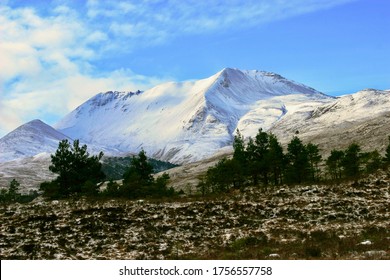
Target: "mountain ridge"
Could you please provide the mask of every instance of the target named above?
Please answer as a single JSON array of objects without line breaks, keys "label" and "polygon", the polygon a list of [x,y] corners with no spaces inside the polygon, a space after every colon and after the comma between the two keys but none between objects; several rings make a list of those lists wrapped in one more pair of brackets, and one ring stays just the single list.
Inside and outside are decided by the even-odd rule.
[{"label": "mountain ridge", "polygon": [[82,138],[85,142],[109,146],[119,150],[137,152],[142,148],[151,156],[159,159],[176,163],[192,162],[212,155],[215,151],[232,143],[234,131],[242,124],[251,134],[259,129],[259,124],[255,122],[240,123],[243,117],[247,119],[252,115],[246,115],[257,110],[259,102],[276,99],[280,101],[268,118],[266,123],[271,123],[278,119],[286,113],[286,104],[279,100],[287,95],[295,95],[302,101],[332,100],[332,98],[304,85],[288,80],[277,74],[271,72],[225,68],[212,76],[201,80],[178,82],[171,82],[158,85],[141,93],[129,96],[113,92],[101,93],[91,98],[56,124],[55,128],[67,135],[74,138]]},{"label": "mountain ridge", "polygon": [[[259,128],[273,132],[285,144],[297,130],[303,140],[317,142],[324,142],[319,135],[326,139],[327,134],[320,131],[327,129],[334,139],[343,132],[343,127],[354,130],[353,125],[358,124],[362,127],[374,117],[385,118],[390,106],[389,90],[365,89],[353,94],[336,97],[328,96],[309,87],[287,79],[275,73],[255,70],[241,70],[233,68],[226,68],[205,79],[188,81],[163,83],[145,91],[126,92],[112,91],[97,94],[71,112],[52,128],[40,121],[34,120],[24,125],[35,124],[38,128],[46,127],[46,130],[36,130],[36,134],[18,139],[17,129],[0,139],[0,162],[38,154],[44,152],[49,153],[54,151],[61,139],[79,139],[94,151],[102,150],[111,156],[135,153],[144,148],[149,157],[180,164],[194,162],[204,159],[231,145],[236,128],[246,137],[255,136]],[[40,137],[52,139],[48,147]],[[379,149],[383,146],[383,136]],[[11,139],[11,134],[17,139]],[[329,144],[323,146],[328,149]]]},{"label": "mountain ridge", "polygon": [[[12,178],[18,178],[24,185],[32,187],[54,176],[48,170],[50,155],[58,146],[59,138],[78,139],[83,138],[77,132],[71,137],[66,130],[77,124],[80,131],[94,140],[106,135],[102,140],[114,140],[124,145],[124,149],[118,149],[113,145],[105,145],[81,139],[81,143],[88,145],[88,151],[93,154],[101,151],[110,156],[125,156],[142,148],[146,150],[148,156],[166,161],[181,162],[182,166],[170,170],[172,185],[183,187],[196,185],[199,175],[223,157],[231,155],[233,134],[237,127],[245,137],[254,136],[260,128],[275,134],[284,147],[298,131],[300,139],[306,143],[311,142],[318,145],[323,155],[327,156],[332,149],[345,149],[353,140],[361,145],[363,150],[377,149],[382,153],[388,142],[387,131],[390,131],[390,90],[365,89],[355,93],[336,97],[327,96],[311,88],[289,80],[274,73],[252,70],[240,70],[227,68],[206,79],[182,82],[171,82],[162,84],[146,91],[127,92],[111,91],[97,94],[63,118],[63,130],[58,131],[39,120],[34,120],[21,126],[27,127],[31,125],[46,129],[31,129],[29,134],[19,137],[16,129],[0,139],[0,184],[7,185]],[[50,137],[54,135],[62,135],[50,141],[48,148],[41,138]],[[293,85],[298,85],[302,92],[297,92]],[[267,82],[263,88],[259,89],[263,81]],[[293,87],[285,86],[291,82]],[[143,140],[140,134],[145,134]],[[240,87],[240,83],[246,84]]]}]

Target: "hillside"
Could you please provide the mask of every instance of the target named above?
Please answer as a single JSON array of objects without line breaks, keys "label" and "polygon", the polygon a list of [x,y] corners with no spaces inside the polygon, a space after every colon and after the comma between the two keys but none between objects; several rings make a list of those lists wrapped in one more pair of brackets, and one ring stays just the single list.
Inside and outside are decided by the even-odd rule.
[{"label": "hillside", "polygon": [[1,259],[390,259],[390,218],[388,210],[390,187],[390,178],[388,173],[380,173],[355,183],[346,183],[331,185],[293,186],[282,186],[266,190],[249,188],[244,193],[234,192],[216,198],[200,199],[179,199],[175,201],[85,200],[72,200],[50,201],[36,200],[32,203],[7,205],[0,208]]},{"label": "hillside", "polygon": [[320,106],[314,109],[303,111],[304,116],[298,114],[294,114],[277,122],[269,131],[273,133],[280,139],[282,143],[287,143],[295,132],[299,131],[299,136],[303,141],[317,143],[325,155],[329,154],[331,149],[344,149],[353,142],[357,142],[361,145],[363,150],[372,150],[377,149],[382,154],[387,144],[390,128],[390,91],[386,91],[371,89],[367,89],[356,93],[340,97],[326,105]]}]

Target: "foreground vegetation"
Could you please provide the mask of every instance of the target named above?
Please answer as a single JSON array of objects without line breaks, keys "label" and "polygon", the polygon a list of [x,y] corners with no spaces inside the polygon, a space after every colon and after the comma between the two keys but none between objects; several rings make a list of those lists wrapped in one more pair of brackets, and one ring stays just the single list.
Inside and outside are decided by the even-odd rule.
[{"label": "foreground vegetation", "polygon": [[313,184],[321,182],[340,182],[344,180],[355,180],[373,173],[380,169],[387,169],[390,163],[390,137],[385,156],[381,157],[378,150],[362,152],[358,143],[351,143],[346,150],[332,150],[328,158],[324,161],[317,145],[310,143],[304,145],[296,134],[287,145],[287,152],[285,153],[276,136],[260,130],[254,139],[250,138],[248,142],[244,143],[244,138],[238,130],[233,143],[234,153],[231,159],[224,158],[213,167],[209,168],[206,174],[201,178],[197,188],[202,195],[227,192],[231,189],[239,189],[243,190],[248,186],[256,186],[264,189],[285,184],[291,185],[298,184]]},{"label": "foreground vegetation", "polygon": [[58,175],[57,179],[41,184],[42,197],[22,195],[18,193],[19,183],[14,179],[7,189],[1,191],[0,226],[0,259],[390,259],[390,214],[388,209],[390,188],[390,174],[388,170],[390,155],[390,144],[383,158],[376,152],[362,152],[358,144],[353,143],[344,151],[333,151],[324,162],[317,146],[309,143],[304,145],[297,135],[292,139],[285,153],[275,137],[260,130],[255,139],[245,143],[239,132],[234,140],[234,158],[221,160],[216,166],[210,168],[198,187],[198,193],[192,196],[181,196],[174,190],[168,187],[169,176],[164,174],[157,178],[153,178],[153,166],[149,163],[144,151],[133,157],[123,176],[123,183],[119,184],[111,180],[105,189],[101,189],[100,182],[105,177],[100,160],[103,155],[89,156],[86,146],[79,147],[79,143],[61,142],[59,148],[52,158],[50,169]]},{"label": "foreground vegetation", "polygon": [[0,207],[0,238],[0,259],[390,259],[390,218],[388,208],[388,203],[390,188],[390,173],[379,172],[364,179],[332,185],[283,185],[263,190],[256,187],[248,187],[243,191],[231,189],[228,193],[205,197],[167,198],[140,200],[76,197],[51,201],[40,199],[28,204],[8,204]]},{"label": "foreground vegetation", "polygon": [[100,184],[106,176],[102,169],[101,159],[103,155],[102,151],[98,156],[90,156],[85,145],[80,147],[78,139],[71,145],[68,140],[61,141],[55,154],[50,157],[52,163],[48,168],[59,176],[51,182],[45,182],[41,184],[40,189],[43,193],[43,196],[53,199],[65,198],[75,196],[100,197],[98,196],[119,198],[122,197],[132,199],[143,197],[155,197],[172,196],[176,194],[173,189],[167,187],[169,176],[165,173],[156,179],[152,176],[154,169],[143,150],[136,156],[133,157],[130,164],[123,175],[123,183],[119,184],[111,180],[105,190],[100,191]]}]

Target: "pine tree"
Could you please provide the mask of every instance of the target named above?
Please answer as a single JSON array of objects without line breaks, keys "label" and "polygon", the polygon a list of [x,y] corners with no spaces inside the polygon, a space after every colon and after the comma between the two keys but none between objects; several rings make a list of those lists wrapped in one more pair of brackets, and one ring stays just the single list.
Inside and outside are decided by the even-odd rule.
[{"label": "pine tree", "polygon": [[236,136],[235,134],[233,145],[234,152],[233,155],[233,159],[228,164],[232,165],[231,167],[233,172],[234,173],[230,175],[234,177],[233,178],[235,187],[238,188],[243,186],[243,183],[247,173],[248,173],[248,160],[244,139],[239,130],[237,128]]},{"label": "pine tree", "polygon": [[8,193],[9,198],[11,201],[15,201],[16,200],[18,196],[18,192],[20,184],[16,179],[13,179],[10,183]]},{"label": "pine tree", "polygon": [[130,167],[126,172],[124,175],[124,181],[127,182],[130,178],[131,176],[135,174],[137,178],[138,183],[144,185],[151,184],[154,180],[152,175],[154,171],[152,166],[148,161],[145,151],[142,149],[139,153],[137,157],[133,156]]},{"label": "pine tree", "polygon": [[238,129],[237,129],[235,137],[234,135],[233,147],[234,151],[233,156],[234,159],[240,163],[240,164],[245,165],[245,164],[247,160],[245,149],[244,138]]},{"label": "pine tree", "polygon": [[389,143],[387,147],[386,146],[385,156],[383,160],[384,160],[385,166],[386,167],[390,166],[390,136],[388,136],[388,139]]},{"label": "pine tree", "polygon": [[129,198],[135,198],[149,196],[153,195],[153,189],[152,184],[154,183],[154,179],[152,175],[154,171],[152,165],[148,161],[145,151],[142,149],[137,156],[133,156],[130,166],[123,176],[123,187],[122,189],[123,195]]},{"label": "pine tree", "polygon": [[271,134],[269,136],[269,150],[267,155],[267,159],[266,159],[269,165],[270,171],[273,177],[274,183],[276,185],[278,185],[282,183],[282,175],[284,171],[285,163],[285,156],[283,152],[283,149],[281,145],[278,141],[275,135]]},{"label": "pine tree", "polygon": [[155,191],[154,195],[158,197],[167,196],[171,196],[175,194],[175,192],[173,188],[167,188],[168,180],[169,182],[170,176],[166,173],[164,172],[161,176],[157,177],[155,181]]},{"label": "pine tree", "polygon": [[360,176],[361,170],[360,164],[361,162],[361,157],[360,153],[361,149],[359,145],[355,143],[351,143],[345,151],[344,156],[342,163],[343,169],[346,177],[348,178],[352,178],[356,179]]},{"label": "pine tree", "polygon": [[18,191],[20,184],[16,179],[14,179],[10,182],[9,191],[8,190],[9,194],[16,195]]},{"label": "pine tree", "polygon": [[255,153],[256,147],[254,142],[252,138],[250,137],[246,148],[246,152],[248,163],[247,162],[246,172],[252,179],[252,183],[254,186],[258,185],[259,172],[258,171],[257,165],[255,159]]},{"label": "pine tree", "polygon": [[307,176],[309,172],[309,165],[308,154],[305,146],[300,139],[295,135],[288,145],[286,157],[288,161],[288,166],[286,175],[289,182],[292,183],[301,183],[307,180]]},{"label": "pine tree", "polygon": [[269,169],[269,165],[267,161],[267,157],[269,146],[269,135],[265,132],[260,129],[257,134],[255,138],[255,142],[253,158],[254,163],[258,172],[261,176],[263,180],[263,184],[266,186],[268,185]]},{"label": "pine tree", "polygon": [[98,188],[97,183],[104,179],[105,175],[101,170],[102,165],[99,160],[103,157],[103,152],[101,152],[96,156],[90,156],[85,145],[80,147],[79,140],[75,140],[72,146],[67,139],[61,141],[54,155],[51,155],[51,164],[48,169],[59,176],[56,179],[50,183],[46,182],[41,184],[41,188],[44,192],[45,195],[62,197],[70,195],[70,194],[87,192],[87,194],[96,193],[98,192]]},{"label": "pine tree", "polygon": [[336,180],[341,179],[343,170],[342,164],[344,156],[344,152],[339,150],[332,150],[330,156],[327,158],[326,163],[327,168],[328,172],[333,180]]},{"label": "pine tree", "polygon": [[312,144],[313,143],[308,143],[306,146],[307,156],[308,154],[308,159],[310,166],[309,173],[311,174],[310,176],[312,181],[318,181],[319,179],[319,174],[320,170],[318,166],[322,159],[322,156],[320,155],[318,145]]},{"label": "pine tree", "polygon": [[361,156],[362,162],[364,166],[364,172],[367,174],[371,174],[377,171],[381,166],[383,160],[378,151],[376,150],[375,150],[371,152],[362,153]]}]

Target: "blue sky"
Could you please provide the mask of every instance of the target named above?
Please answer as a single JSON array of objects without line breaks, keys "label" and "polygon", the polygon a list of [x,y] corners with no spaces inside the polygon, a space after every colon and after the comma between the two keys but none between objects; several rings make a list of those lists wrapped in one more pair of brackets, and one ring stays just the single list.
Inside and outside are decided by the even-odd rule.
[{"label": "blue sky", "polygon": [[331,95],[338,95],[352,93],[365,88],[390,89],[390,1],[386,0],[221,0],[210,1],[186,0],[160,1],[156,0],[112,1],[95,0],[15,1],[0,0],[0,137],[25,122],[38,118],[50,124],[54,124],[67,113],[98,92],[110,90],[143,90],[165,81],[178,81],[205,78],[226,67],[272,71]]}]

